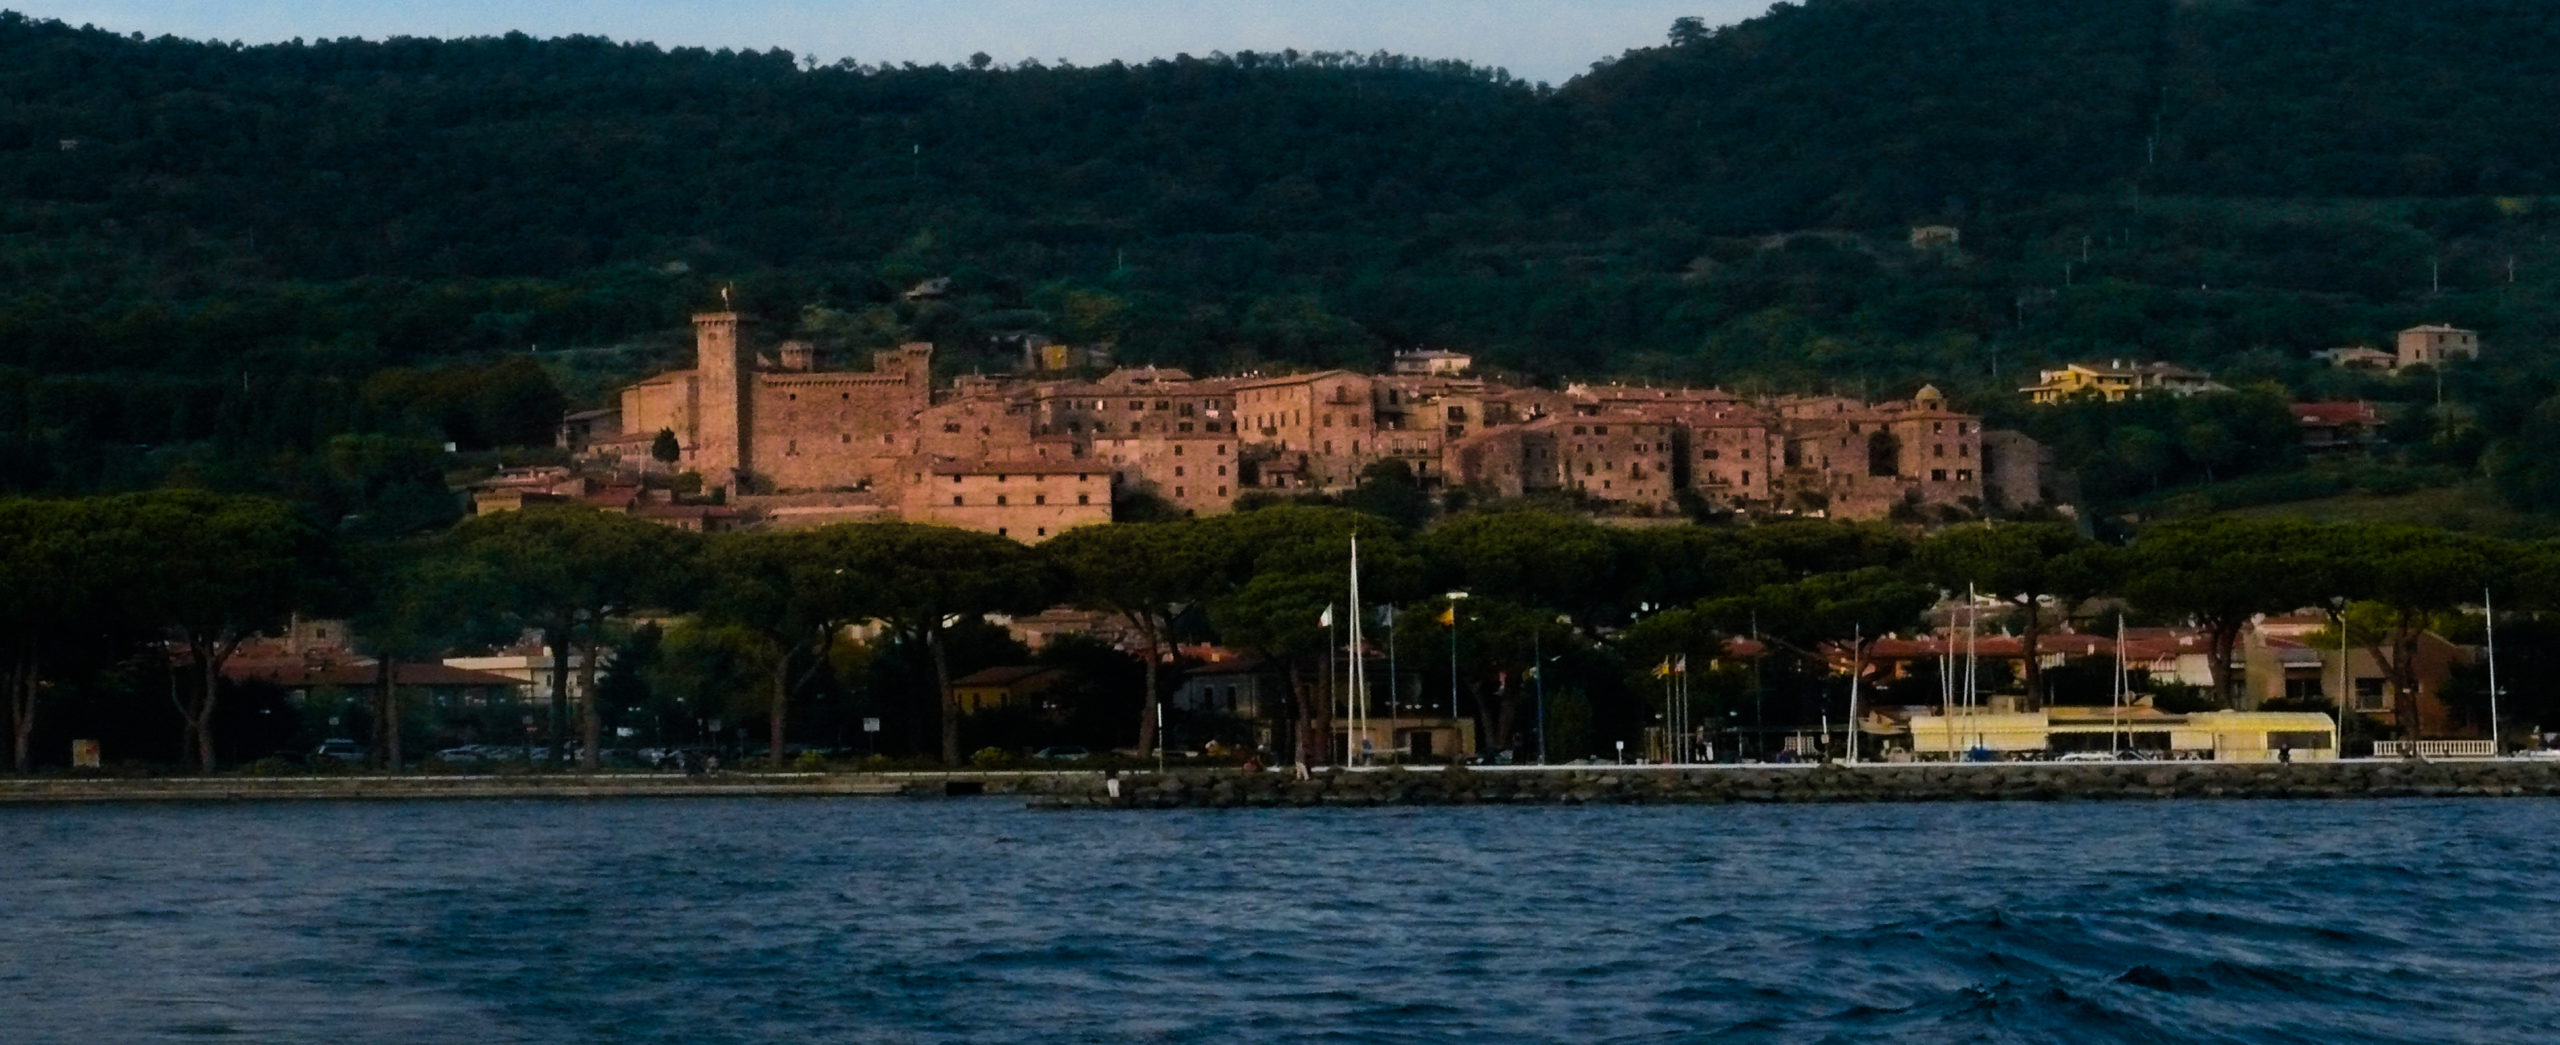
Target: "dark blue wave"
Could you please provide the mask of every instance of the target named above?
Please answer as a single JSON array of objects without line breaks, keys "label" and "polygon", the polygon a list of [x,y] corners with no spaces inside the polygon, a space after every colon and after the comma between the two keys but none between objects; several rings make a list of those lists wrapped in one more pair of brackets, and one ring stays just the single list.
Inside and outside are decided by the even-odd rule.
[{"label": "dark blue wave", "polygon": [[1042,814],[988,801],[641,801],[0,809],[0,861],[11,917],[0,919],[0,1041],[517,1042],[1478,1042],[2498,1042],[2560,1039],[2560,802],[2514,801],[1182,811],[1143,816]]}]

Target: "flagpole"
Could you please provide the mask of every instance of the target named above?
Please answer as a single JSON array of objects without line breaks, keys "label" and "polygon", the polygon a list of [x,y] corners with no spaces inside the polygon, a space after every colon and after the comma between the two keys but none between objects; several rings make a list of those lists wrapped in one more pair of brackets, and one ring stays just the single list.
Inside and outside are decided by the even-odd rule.
[{"label": "flagpole", "polygon": [[1346,732],[1346,765],[1362,764],[1360,740],[1365,739],[1363,712],[1363,685],[1365,681],[1362,610],[1359,594],[1358,552],[1356,531],[1350,535],[1348,654],[1350,668],[1346,701],[1346,716],[1349,728]]}]

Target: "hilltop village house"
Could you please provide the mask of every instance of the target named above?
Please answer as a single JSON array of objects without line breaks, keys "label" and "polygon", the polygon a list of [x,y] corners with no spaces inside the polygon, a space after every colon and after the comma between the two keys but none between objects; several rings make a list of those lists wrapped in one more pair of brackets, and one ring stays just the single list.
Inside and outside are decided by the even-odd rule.
[{"label": "hilltop village house", "polygon": [[[1562,390],[1516,387],[1467,375],[1468,359],[1447,352],[1415,353],[1386,375],[1346,371],[1202,378],[1171,368],[1122,367],[1093,380],[968,376],[941,390],[931,386],[932,346],[913,344],[874,354],[870,371],[819,371],[810,345],[785,341],[768,357],[749,348],[743,316],[722,311],[695,316],[697,363],[623,388],[618,412],[574,414],[562,437],[627,470],[692,469],[740,510],[785,526],[887,516],[951,524],[1034,542],[1076,526],[1110,521],[1114,491],[1145,489],[1191,514],[1218,514],[1247,492],[1349,489],[1377,461],[1404,461],[1426,486],[1469,488],[1496,497],[1569,490],[1616,514],[1673,514],[1690,498],[1724,509],[1875,519],[1907,506],[1965,513],[2042,503],[2040,447],[2019,433],[1985,431],[1978,416],[1951,410],[1933,387],[1906,401],[1875,403],[1830,396],[1749,399],[1716,389],[1576,385]],[[651,458],[660,433],[671,433],[680,453],[672,466]]]}]

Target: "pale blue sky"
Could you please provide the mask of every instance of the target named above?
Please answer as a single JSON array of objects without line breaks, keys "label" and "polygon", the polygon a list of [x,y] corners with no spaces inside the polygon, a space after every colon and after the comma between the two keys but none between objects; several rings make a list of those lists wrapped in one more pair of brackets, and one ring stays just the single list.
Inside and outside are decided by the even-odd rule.
[{"label": "pale blue sky", "polygon": [[1027,57],[1089,64],[1223,50],[1383,50],[1505,67],[1518,77],[1561,83],[1600,58],[1660,42],[1673,18],[1693,14],[1720,25],[1764,12],[1769,0],[1028,0],[272,0],[0,0],[28,15],[126,32],[256,42],[304,38],[493,35],[517,29],[538,36],[585,34],[671,45],[787,49],[829,60],[956,62],[979,50],[1008,63]]}]

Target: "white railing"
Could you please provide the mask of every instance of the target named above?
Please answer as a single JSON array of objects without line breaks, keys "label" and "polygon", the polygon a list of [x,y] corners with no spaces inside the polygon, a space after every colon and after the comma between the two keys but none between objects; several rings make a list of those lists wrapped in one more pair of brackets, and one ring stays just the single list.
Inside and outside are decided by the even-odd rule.
[{"label": "white railing", "polygon": [[2433,740],[2409,741],[2377,740],[2373,743],[2373,758],[2411,758],[2413,745],[2415,757],[2431,759],[2462,758],[2490,758],[2496,755],[2493,741],[2486,740]]}]

